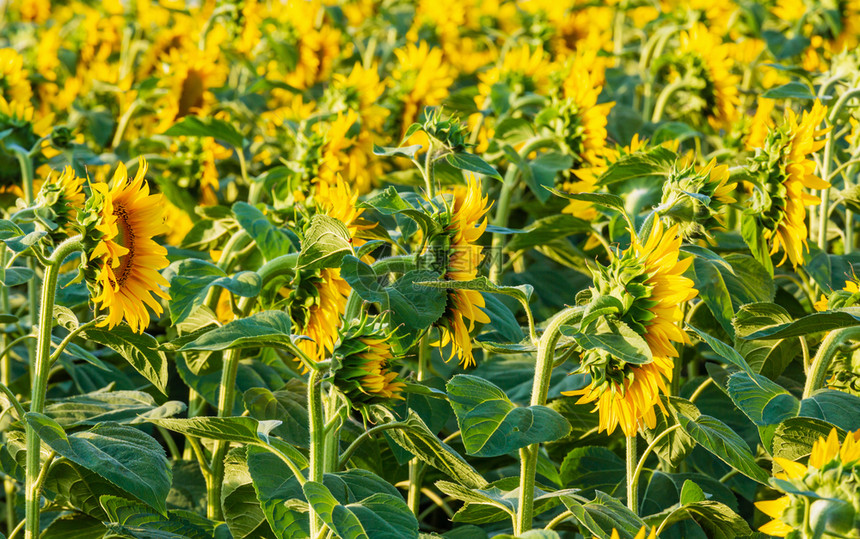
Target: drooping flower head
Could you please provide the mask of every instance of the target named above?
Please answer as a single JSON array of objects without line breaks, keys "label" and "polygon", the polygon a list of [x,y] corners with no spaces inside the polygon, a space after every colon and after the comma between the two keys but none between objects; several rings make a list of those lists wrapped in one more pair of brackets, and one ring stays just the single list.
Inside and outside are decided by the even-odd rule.
[{"label": "drooping flower head", "polygon": [[681,235],[686,238],[703,237],[711,238],[710,230],[722,226],[721,216],[721,208],[737,201],[731,196],[737,185],[735,182],[729,183],[729,169],[727,165],[716,165],[716,160],[712,159],[708,164],[702,167],[691,164],[685,157],[678,161],[663,185],[663,193],[660,204],[656,211],[665,218],[669,224],[678,224]]},{"label": "drooping flower head", "polygon": [[841,444],[835,427],[826,438],[822,437],[815,441],[807,465],[779,457],[773,459],[784,471],[775,475],[771,482],[773,487],[784,492],[785,496],[773,500],[756,502],[755,506],[773,520],[758,529],[764,533],[778,537],[812,537],[812,535],[798,535],[797,531],[805,528],[813,530],[814,536],[859,537],[860,523],[860,430],[848,433]]},{"label": "drooping flower head", "polygon": [[393,50],[398,62],[391,74],[390,83],[393,90],[393,96],[401,108],[399,129],[403,132],[415,121],[419,112],[426,106],[437,106],[447,97],[454,80],[454,73],[450,66],[444,62],[442,51],[437,48],[430,48],[426,42],[422,42],[417,46],[411,42],[404,47]]},{"label": "drooping flower head", "polygon": [[[323,268],[311,275],[302,275],[300,281],[292,290],[284,291],[288,298],[291,318],[299,334],[310,337],[299,341],[298,346],[307,356],[316,361],[322,360],[333,351],[351,287],[340,275],[340,268]],[[345,225],[351,236],[368,227],[359,218],[364,210],[355,208],[358,196],[338,174],[333,185],[323,181],[319,182],[313,201],[319,213],[338,219]],[[361,239],[353,239],[354,245],[363,244]]]},{"label": "drooping flower head", "polygon": [[635,237],[631,246],[606,267],[600,267],[595,275],[595,285],[591,290],[591,302],[605,296],[611,296],[610,302],[618,306],[616,314],[602,318],[590,331],[620,333],[633,337],[633,332],[646,343],[651,358],[638,363],[629,363],[599,349],[584,350],[578,372],[591,374],[591,382],[585,388],[564,394],[580,397],[578,403],[596,402],[596,409],[599,413],[599,429],[611,433],[619,425],[626,436],[634,436],[641,423],[653,428],[656,424],[655,405],[661,406],[660,392],[667,393],[667,382],[671,381],[674,361],[678,353],[673,343],[688,343],[688,338],[678,324],[683,318],[682,304],[697,296],[692,281],[682,275],[693,259],[679,259],[680,238],[677,225],[666,229],[658,218],[654,223],[645,242]]},{"label": "drooping flower head", "polygon": [[688,70],[688,75],[699,81],[694,91],[678,101],[700,110],[714,129],[728,128],[736,118],[739,104],[738,88],[740,84],[740,77],[730,72],[733,63],[727,47],[722,41],[721,37],[713,33],[702,23],[696,23],[690,30],[681,32],[679,53],[681,61]]},{"label": "drooping flower head", "polygon": [[159,315],[164,311],[156,296],[166,300],[171,297],[160,287],[167,287],[170,283],[157,271],[168,266],[167,250],[155,241],[153,237],[170,232],[164,221],[163,195],[150,193],[145,177],[147,169],[146,161],[141,157],[135,178],[129,178],[125,165],[120,162],[110,184],[98,183],[91,185],[93,195],[87,205],[88,210],[96,209],[97,213],[94,230],[102,235],[88,257],[95,265],[96,273],[90,285],[93,292],[93,303],[108,316],[101,324],[113,328],[124,319],[134,331],[141,333],[151,323],[148,308]]},{"label": "drooping flower head", "polygon": [[826,108],[817,101],[810,111],[805,111],[800,119],[792,110],[787,109],[784,125],[769,130],[764,145],[753,160],[751,170],[756,175],[759,185],[753,192],[750,214],[757,220],[766,240],[772,241],[772,254],[783,248],[785,255],[780,264],[788,258],[794,266],[802,263],[808,231],[806,224],[806,205],[821,203],[820,199],[804,190],[829,188],[829,183],[815,175],[816,163],[809,157],[825,145],[821,138],[830,129],[818,129],[826,114]]},{"label": "drooping flower head", "polygon": [[380,403],[392,400],[402,400],[401,392],[405,385],[398,377],[397,372],[391,370],[391,364],[399,360],[402,356],[398,340],[393,334],[392,330],[380,320],[366,317],[352,323],[343,330],[333,353],[334,384],[350,401],[355,406]]},{"label": "drooping flower head", "polygon": [[40,220],[53,231],[66,231],[75,220],[79,210],[83,208],[85,201],[83,186],[85,179],[77,176],[71,166],[67,166],[60,175],[51,173],[42,185],[36,198],[37,214]]},{"label": "drooping flower head", "polygon": [[[476,243],[488,225],[484,216],[489,209],[488,198],[482,194],[479,182],[472,176],[467,185],[453,188],[453,203],[449,213],[444,213],[445,224],[440,252],[445,259],[443,279],[457,281],[468,281],[477,277],[480,264],[483,260],[482,247]],[[462,365],[467,367],[475,363],[472,351],[472,343],[470,334],[475,322],[490,323],[490,318],[481,310],[486,304],[479,290],[449,289],[445,313],[436,324],[440,332],[440,340],[434,344],[440,348],[450,344],[451,350],[449,360],[456,356]]]}]

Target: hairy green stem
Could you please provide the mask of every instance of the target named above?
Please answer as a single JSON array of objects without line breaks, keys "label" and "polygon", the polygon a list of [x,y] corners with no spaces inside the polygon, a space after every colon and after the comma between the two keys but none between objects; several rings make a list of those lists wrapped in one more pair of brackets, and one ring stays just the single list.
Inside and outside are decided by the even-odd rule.
[{"label": "hairy green stem", "polygon": [[[828,187],[821,190],[821,203],[819,208],[818,233],[818,244],[819,248],[826,252],[827,240],[827,234],[829,219],[830,193],[831,189]],[[830,177],[830,168],[832,157],[833,147],[835,140],[835,133],[833,129],[826,136],[823,159],[821,169],[821,176],[825,181],[829,181]],[[860,88],[852,88],[841,95],[831,110],[828,116],[831,126],[836,121],[842,110],[851,99],[860,96]]]},{"label": "hairy green stem", "polygon": [[[68,255],[83,248],[80,235],[68,239],[56,247],[45,270],[39,306],[39,320],[32,379],[30,412],[42,413],[45,407],[48,378],[50,367],[49,355],[53,325],[53,312],[57,282],[61,265]],[[26,526],[24,535],[28,539],[36,539],[39,535],[40,496],[38,479],[41,466],[41,440],[33,427],[28,422],[25,426],[26,447],[25,500]],[[35,303],[30,309],[36,308]]]},{"label": "hairy green stem", "polygon": [[[555,347],[561,335],[560,328],[564,325],[573,321],[581,316],[582,307],[570,307],[556,314],[549,323],[538,344],[537,357],[530,404],[534,406],[542,406],[546,403],[554,360]],[[514,532],[518,535],[529,531],[532,527],[534,504],[534,496],[539,444],[534,444],[520,449],[521,468],[520,483],[520,495],[518,508],[514,525]]]},{"label": "hairy green stem", "polygon": [[[423,463],[415,457],[409,463],[409,484],[407,494],[407,504],[411,511],[418,517],[420,510],[420,497],[423,472]],[[426,378],[426,372],[429,361],[430,353],[429,331],[421,337],[419,344],[418,365],[416,373],[416,378],[419,383]]]},{"label": "hairy green stem", "polygon": [[[318,370],[311,370],[308,381],[308,411],[310,438],[309,481],[322,483],[324,471],[324,422],[322,400],[322,372]],[[309,516],[311,536],[315,538],[322,528],[322,523],[311,504],[309,504]]]},{"label": "hairy green stem", "polygon": [[660,121],[662,117],[664,109],[670,97],[678,90],[686,85],[686,81],[682,78],[678,78],[663,89],[658,97],[651,119],[652,124]]},{"label": "hairy green stem", "polygon": [[637,435],[626,436],[626,467],[627,489],[627,506],[633,513],[638,515],[638,476],[636,475],[637,459]]},{"label": "hairy green stem", "polygon": [[808,373],[806,382],[803,393],[803,398],[810,398],[815,391],[823,386],[830,363],[832,359],[839,351],[842,345],[852,340],[860,339],[860,327],[848,327],[834,330],[830,332],[821,343],[815,355]]}]

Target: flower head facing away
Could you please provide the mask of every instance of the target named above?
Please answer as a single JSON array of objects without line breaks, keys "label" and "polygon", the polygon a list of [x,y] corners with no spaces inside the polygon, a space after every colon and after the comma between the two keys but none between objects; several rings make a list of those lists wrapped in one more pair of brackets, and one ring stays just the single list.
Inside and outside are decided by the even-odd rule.
[{"label": "flower head facing away", "polygon": [[579,397],[578,403],[596,402],[596,409],[599,413],[599,429],[611,433],[619,425],[626,436],[634,436],[641,423],[653,428],[656,423],[654,405],[662,406],[659,392],[667,393],[666,381],[671,381],[674,361],[678,353],[673,343],[685,343],[689,340],[678,324],[683,318],[682,305],[697,296],[692,281],[682,275],[693,259],[679,259],[681,241],[677,225],[666,229],[658,219],[654,224],[646,241],[635,239],[630,247],[606,267],[598,268],[595,277],[595,286],[591,289],[592,301],[603,301],[617,306],[616,315],[602,318],[592,330],[619,333],[635,340],[644,341],[651,360],[645,358],[639,363],[628,362],[600,349],[583,350],[579,372],[591,374],[591,382],[585,388],[564,394]]}]

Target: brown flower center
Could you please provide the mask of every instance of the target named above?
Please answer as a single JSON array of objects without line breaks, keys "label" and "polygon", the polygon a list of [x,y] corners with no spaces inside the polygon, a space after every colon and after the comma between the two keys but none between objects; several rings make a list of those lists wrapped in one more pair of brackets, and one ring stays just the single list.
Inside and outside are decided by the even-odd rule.
[{"label": "brown flower center", "polygon": [[129,224],[129,215],[125,208],[121,205],[117,205],[114,210],[114,214],[117,219],[117,227],[118,233],[115,241],[120,245],[128,249],[128,253],[120,258],[120,264],[115,273],[117,279],[117,283],[120,287],[125,283],[130,274],[135,254],[135,235],[133,227]]}]

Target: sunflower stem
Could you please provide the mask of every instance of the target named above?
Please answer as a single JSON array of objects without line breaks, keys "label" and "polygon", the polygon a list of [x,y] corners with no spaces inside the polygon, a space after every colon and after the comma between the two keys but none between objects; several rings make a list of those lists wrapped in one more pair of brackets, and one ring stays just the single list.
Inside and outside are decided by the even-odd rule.
[{"label": "sunflower stem", "polygon": [[638,515],[638,484],[637,465],[638,461],[637,456],[637,435],[626,436],[626,466],[627,488],[627,503],[628,507],[633,513]]},{"label": "sunflower stem", "polygon": [[[420,498],[423,469],[423,463],[414,457],[409,463],[409,484],[407,494],[407,504],[410,510],[418,517],[420,510]],[[430,354],[430,350],[429,331],[421,337],[419,344],[418,363],[416,374],[416,380],[420,382],[424,381],[426,377],[426,372]]]},{"label": "sunflower stem", "polygon": [[[829,217],[830,195],[830,186],[821,190],[821,203],[819,208],[818,233],[818,245],[821,250],[826,252]],[[827,134],[825,143],[823,160],[821,168],[821,178],[829,182],[830,178],[830,169],[833,147],[835,139],[835,133],[832,128]],[[831,110],[829,116],[829,122],[832,126],[837,119],[842,110],[851,99],[860,96],[860,88],[855,87],[842,94]]]},{"label": "sunflower stem", "polygon": [[[226,441],[218,440],[214,448],[210,465],[211,473],[210,483],[207,489],[207,517],[213,520],[221,520],[223,516],[221,501],[222,486],[224,474],[224,460],[230,444]],[[217,417],[229,417],[232,413],[235,400],[235,387],[240,355],[239,349],[231,349],[224,353],[224,362],[219,390],[217,413]]]},{"label": "sunflower stem", "polygon": [[[61,265],[68,255],[83,248],[81,235],[77,235],[66,240],[57,246],[50,258],[45,270],[39,306],[39,320],[32,380],[30,412],[43,413],[45,406],[48,380],[50,369],[49,355],[53,325],[53,313],[57,282]],[[25,492],[25,511],[26,517],[25,538],[32,539],[39,537],[40,527],[39,517],[40,511],[40,485],[39,480],[41,465],[41,441],[35,429],[27,422],[25,426],[26,448]],[[36,305],[32,304],[31,309]]]},{"label": "sunflower stem", "polygon": [[657,123],[661,120],[665,106],[668,102],[668,99],[678,90],[686,85],[686,81],[682,78],[678,78],[664,88],[658,97],[651,120],[652,123]]},{"label": "sunflower stem", "polygon": [[[7,390],[12,377],[12,359],[8,353],[16,342],[27,340],[23,337],[9,341],[7,333],[3,332],[0,336],[0,379],[0,385]],[[15,508],[16,492],[16,481],[7,477],[4,481],[4,488],[6,504],[6,515],[7,535],[11,535],[17,524],[17,517]],[[0,313],[9,314],[9,291],[7,286],[1,286],[0,291]],[[5,282],[6,246],[4,242],[0,247],[0,281]],[[23,420],[23,411],[11,391],[6,395],[13,404],[17,404],[16,409],[20,415],[19,420]]]},{"label": "sunflower stem", "polygon": [[[324,422],[322,400],[322,383],[321,379],[323,372],[319,370],[310,370],[308,382],[308,413],[310,432],[310,455],[308,480],[319,483],[323,482],[325,453],[324,449],[325,441]],[[309,511],[310,533],[311,537],[316,537],[324,527],[313,506],[309,504]]]},{"label": "sunflower stem", "polygon": [[[547,398],[554,360],[555,347],[561,335],[559,328],[581,317],[582,313],[582,307],[569,307],[555,315],[548,325],[539,342],[530,405],[535,406],[545,405]],[[514,532],[518,535],[529,531],[532,527],[535,483],[538,457],[539,443],[528,446],[519,450],[521,465],[519,502],[514,525]]]},{"label": "sunflower stem", "polygon": [[860,327],[849,327],[830,331],[821,343],[815,355],[810,368],[807,374],[807,378],[803,393],[803,399],[811,397],[814,392],[822,387],[832,358],[839,352],[842,345],[848,341],[860,339]]}]

